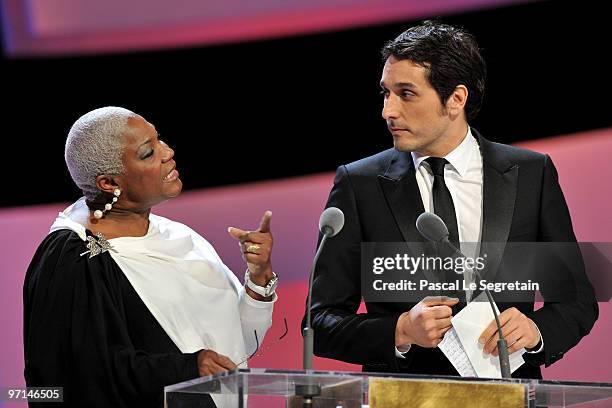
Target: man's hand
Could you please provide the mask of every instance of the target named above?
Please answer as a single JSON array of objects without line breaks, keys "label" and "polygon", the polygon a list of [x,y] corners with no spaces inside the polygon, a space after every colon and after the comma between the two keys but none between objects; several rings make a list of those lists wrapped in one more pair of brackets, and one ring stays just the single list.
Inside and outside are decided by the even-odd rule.
[{"label": "man's hand", "polygon": [[[500,324],[508,346],[508,353],[511,354],[522,348],[533,348],[539,343],[540,339],[539,333],[534,322],[514,307],[503,311],[499,316]],[[496,323],[494,319],[482,333],[479,339],[479,343],[484,345],[484,353],[498,356],[497,341],[499,337]]]},{"label": "man's hand", "polygon": [[250,280],[258,286],[266,286],[268,282],[273,276],[271,262],[271,255],[273,240],[270,230],[271,211],[266,211],[261,220],[259,228],[255,231],[246,231],[238,228],[228,227],[228,233],[239,242],[243,258],[247,263],[250,275]]},{"label": "man's hand", "polygon": [[414,306],[411,310],[402,314],[399,318],[396,327],[395,344],[398,349],[409,344],[415,344],[423,347],[432,348],[436,347],[441,341],[445,334],[452,326],[451,321],[452,311],[451,306],[457,304],[459,299],[442,296],[440,297],[427,297]]},{"label": "man's hand", "polygon": [[225,371],[236,369],[237,367],[228,357],[217,353],[211,350],[203,350],[198,353],[197,361],[199,373],[200,376],[204,376],[211,375]]}]

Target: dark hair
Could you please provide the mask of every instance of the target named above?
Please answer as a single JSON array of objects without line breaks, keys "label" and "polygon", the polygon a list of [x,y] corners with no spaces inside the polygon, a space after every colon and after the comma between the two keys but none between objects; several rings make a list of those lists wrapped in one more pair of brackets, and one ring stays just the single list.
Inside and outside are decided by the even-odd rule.
[{"label": "dark hair", "polygon": [[442,105],[446,102],[457,86],[463,84],[468,88],[468,97],[465,110],[468,123],[475,118],[481,107],[485,88],[486,66],[474,36],[463,29],[434,21],[428,20],[417,26],[410,28],[385,45],[381,51],[384,60],[392,56],[398,59],[407,59],[426,68],[428,81],[439,95]]}]

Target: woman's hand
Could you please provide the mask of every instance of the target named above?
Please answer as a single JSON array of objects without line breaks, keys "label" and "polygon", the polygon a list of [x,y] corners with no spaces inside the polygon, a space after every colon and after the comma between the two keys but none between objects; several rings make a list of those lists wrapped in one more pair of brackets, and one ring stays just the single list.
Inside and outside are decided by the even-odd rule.
[{"label": "woman's hand", "polygon": [[258,286],[266,286],[269,281],[273,278],[271,260],[271,255],[273,243],[273,239],[270,230],[271,211],[266,211],[261,220],[259,227],[256,231],[247,231],[237,228],[229,227],[228,232],[232,237],[239,241],[239,245],[250,274],[250,280]]},{"label": "woman's hand", "polygon": [[200,376],[204,376],[211,375],[230,370],[236,369],[238,367],[228,357],[217,353],[211,350],[203,350],[198,353],[197,361],[199,373]]}]

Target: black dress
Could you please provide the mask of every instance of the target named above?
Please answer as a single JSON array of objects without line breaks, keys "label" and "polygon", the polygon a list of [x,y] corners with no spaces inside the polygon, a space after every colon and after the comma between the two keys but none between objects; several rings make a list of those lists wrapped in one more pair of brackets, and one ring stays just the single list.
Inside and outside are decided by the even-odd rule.
[{"label": "black dress", "polygon": [[[79,255],[87,250],[83,240],[73,231],[66,229],[50,233],[38,248],[28,269],[24,284],[24,331],[25,379],[28,386],[60,386],[64,388],[64,407],[163,407],[163,386],[199,377],[196,353],[182,354],[144,304],[112,257],[106,252],[91,258]],[[31,407],[53,407],[52,403],[30,403]],[[208,395],[206,406],[215,406]]]}]

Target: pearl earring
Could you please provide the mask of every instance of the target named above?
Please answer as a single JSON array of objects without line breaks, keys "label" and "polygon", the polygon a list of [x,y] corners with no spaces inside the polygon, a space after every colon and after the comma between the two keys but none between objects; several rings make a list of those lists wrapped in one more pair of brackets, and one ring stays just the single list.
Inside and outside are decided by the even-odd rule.
[{"label": "pearl earring", "polygon": [[104,212],[109,211],[112,209],[113,204],[117,202],[118,201],[118,197],[121,195],[121,191],[117,188],[113,191],[114,196],[112,200],[112,203],[109,203],[105,204],[104,211],[99,210],[95,210],[94,212],[94,216],[96,219],[100,219],[104,216]]}]

